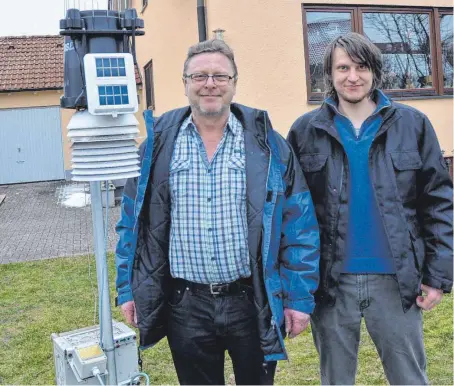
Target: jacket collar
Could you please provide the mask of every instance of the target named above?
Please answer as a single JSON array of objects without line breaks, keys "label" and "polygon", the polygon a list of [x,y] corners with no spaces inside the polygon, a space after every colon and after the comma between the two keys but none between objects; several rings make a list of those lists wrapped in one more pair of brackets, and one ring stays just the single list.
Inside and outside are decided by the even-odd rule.
[{"label": "jacket collar", "polygon": [[[231,111],[234,115],[241,123],[244,129],[245,134],[254,136],[262,148],[266,150],[266,137],[265,130],[268,130],[272,127],[268,115],[265,111],[249,107],[236,103],[231,103]],[[175,135],[182,124],[191,114],[191,110],[190,105],[179,109],[172,110],[164,114],[156,121],[154,129],[154,155],[159,152],[165,141],[166,136],[170,134]],[[145,116],[150,111],[145,111],[144,114]]]},{"label": "jacket collar", "polygon": [[[324,130],[333,137],[340,143],[341,143],[340,137],[334,124],[334,116],[337,110],[337,103],[331,98],[327,98],[309,122],[309,124],[319,129]],[[381,90],[376,90],[373,97],[377,102],[377,108],[375,112],[383,114],[382,124],[375,137],[376,138],[381,135],[396,121],[400,118],[400,114],[396,108],[394,102],[385,96]]]},{"label": "jacket collar", "polygon": [[[261,132],[257,127],[257,123],[264,125],[266,120],[270,121],[265,111],[249,107],[236,103],[231,103],[231,111],[241,123],[245,130],[251,130]],[[189,105],[181,108],[170,111],[164,114],[156,121],[154,130],[157,133],[163,132],[176,125],[180,126],[184,121],[187,118],[191,115],[191,109]],[[148,112],[147,110],[144,114]]]},{"label": "jacket collar", "polygon": [[[223,129],[223,133],[227,130],[231,132],[235,137],[241,134],[242,132],[242,128],[239,123],[239,121],[231,111],[229,115],[228,119],[224,128]],[[193,116],[192,113],[189,117],[185,118],[183,122],[180,127],[180,132],[194,130],[198,132],[193,120]]]},{"label": "jacket collar", "polygon": [[[372,115],[379,113],[383,114],[385,109],[391,108],[391,102],[389,98],[380,90],[375,90],[372,95],[372,98],[376,105],[376,109],[374,111]],[[335,114],[343,115],[338,111],[338,103],[334,97],[329,97],[325,100],[326,104],[334,111]]]}]

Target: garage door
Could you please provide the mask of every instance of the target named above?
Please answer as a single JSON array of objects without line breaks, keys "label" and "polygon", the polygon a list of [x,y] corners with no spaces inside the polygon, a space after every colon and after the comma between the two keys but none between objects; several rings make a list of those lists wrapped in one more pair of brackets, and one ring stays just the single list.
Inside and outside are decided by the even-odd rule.
[{"label": "garage door", "polygon": [[0,184],[5,184],[64,179],[64,168],[62,138],[62,132],[59,107],[41,107],[39,108],[0,109]]}]

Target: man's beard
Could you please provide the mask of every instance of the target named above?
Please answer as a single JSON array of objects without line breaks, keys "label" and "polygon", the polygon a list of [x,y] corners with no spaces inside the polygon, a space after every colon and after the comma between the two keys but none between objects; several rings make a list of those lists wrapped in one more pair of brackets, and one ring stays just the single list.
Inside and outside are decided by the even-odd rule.
[{"label": "man's beard", "polygon": [[353,104],[357,104],[361,102],[361,101],[365,99],[365,97],[358,99],[348,99],[344,98],[348,103]]},{"label": "man's beard", "polygon": [[[355,98],[350,98],[342,94],[340,94],[343,100],[351,104],[357,104],[363,101],[363,100],[368,98],[369,94],[366,94],[363,96]],[[339,95],[338,96],[339,98]]]},{"label": "man's beard", "polygon": [[198,104],[191,104],[191,109],[197,111],[199,115],[207,117],[212,117],[221,116],[228,110],[229,106],[223,104],[219,110],[212,110],[208,111],[201,108],[202,107]]}]

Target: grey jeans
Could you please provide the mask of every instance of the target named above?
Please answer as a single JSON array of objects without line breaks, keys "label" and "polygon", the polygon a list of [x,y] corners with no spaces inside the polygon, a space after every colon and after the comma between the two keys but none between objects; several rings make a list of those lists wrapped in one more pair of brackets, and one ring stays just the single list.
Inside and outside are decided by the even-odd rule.
[{"label": "grey jeans", "polygon": [[401,385],[428,384],[428,379],[426,373],[426,361],[423,338],[422,310],[415,304],[404,314],[395,275],[369,275],[341,274],[335,306],[317,305],[311,319],[312,332],[315,344],[320,357],[321,384],[354,384],[356,373],[361,320],[364,316],[367,329],[376,347],[382,362],[386,376],[391,385]]}]

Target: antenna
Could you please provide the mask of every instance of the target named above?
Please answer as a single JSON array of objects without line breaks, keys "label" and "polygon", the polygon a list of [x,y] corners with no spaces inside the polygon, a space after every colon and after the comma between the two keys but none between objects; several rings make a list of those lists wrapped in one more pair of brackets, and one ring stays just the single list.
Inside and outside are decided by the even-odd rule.
[{"label": "antenna", "polygon": [[[134,115],[138,108],[134,60],[135,36],[143,35],[143,20],[139,19],[135,9],[106,11],[98,9],[98,0],[85,0],[83,5],[90,3],[92,9],[82,10],[75,8],[76,2],[80,9],[80,0],[65,0],[66,17],[60,21],[61,35],[65,36],[64,65],[64,94],[61,98],[61,107],[76,110],[68,125],[68,135],[72,149],[72,181],[90,183],[92,216],[99,300],[99,326],[53,335],[57,384],[103,384],[128,384],[144,374],[138,373],[137,349],[135,332],[122,323],[112,321],[103,218],[101,183],[121,179],[140,176],[139,158],[136,145],[136,139],[139,133],[137,120]],[[132,39],[132,47],[131,53],[128,40]],[[117,355],[122,360],[116,361]]]}]

